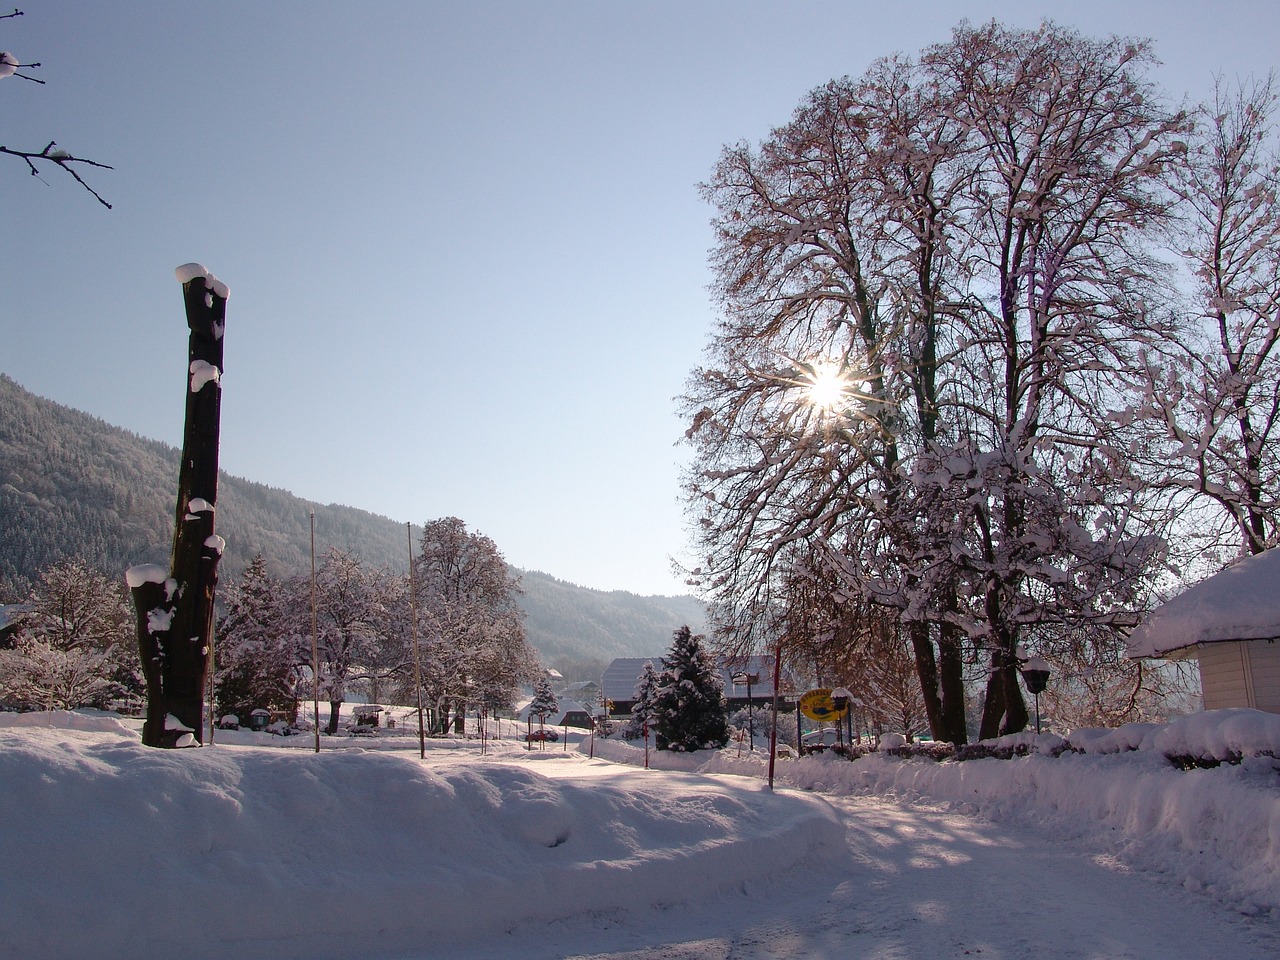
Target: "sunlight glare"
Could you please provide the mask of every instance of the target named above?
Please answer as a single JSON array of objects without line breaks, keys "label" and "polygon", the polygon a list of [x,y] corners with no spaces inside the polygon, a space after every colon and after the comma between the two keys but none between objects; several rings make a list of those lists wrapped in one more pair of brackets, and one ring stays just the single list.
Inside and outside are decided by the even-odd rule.
[{"label": "sunlight glare", "polygon": [[811,382],[808,387],[808,399],[810,403],[824,411],[829,412],[843,406],[847,401],[850,384],[841,369],[835,366],[815,369]]}]

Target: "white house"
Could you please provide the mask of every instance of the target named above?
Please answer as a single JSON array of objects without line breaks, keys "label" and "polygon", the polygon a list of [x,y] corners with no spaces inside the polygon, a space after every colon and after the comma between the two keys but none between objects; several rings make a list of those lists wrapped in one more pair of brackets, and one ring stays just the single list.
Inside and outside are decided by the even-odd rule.
[{"label": "white house", "polygon": [[1280,593],[1280,547],[1244,559],[1194,585],[1152,611],[1128,639],[1128,657],[1158,657],[1172,659],[1197,658],[1199,667],[1205,710],[1242,707],[1280,713]]}]

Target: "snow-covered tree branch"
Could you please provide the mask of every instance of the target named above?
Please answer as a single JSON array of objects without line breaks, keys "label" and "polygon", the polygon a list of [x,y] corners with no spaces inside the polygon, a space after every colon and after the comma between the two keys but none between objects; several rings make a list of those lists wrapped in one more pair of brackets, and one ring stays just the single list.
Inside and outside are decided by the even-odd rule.
[{"label": "snow-covered tree branch", "polygon": [[[70,176],[95,198],[102,205],[110,209],[112,205],[82,178],[78,167],[90,167],[102,169],[113,169],[109,165],[72,154],[58,146],[56,141],[50,140],[42,149],[34,150],[11,148],[0,144],[0,155],[13,157],[24,162],[32,176],[40,177],[43,171],[51,167],[59,168]],[[15,55],[6,51],[0,51],[0,80],[10,77],[32,81],[41,85],[45,82],[18,71],[24,66]],[[0,20],[16,18],[23,15],[22,11],[16,9],[13,13],[0,16]],[[27,69],[41,67],[40,63],[25,64]]]}]

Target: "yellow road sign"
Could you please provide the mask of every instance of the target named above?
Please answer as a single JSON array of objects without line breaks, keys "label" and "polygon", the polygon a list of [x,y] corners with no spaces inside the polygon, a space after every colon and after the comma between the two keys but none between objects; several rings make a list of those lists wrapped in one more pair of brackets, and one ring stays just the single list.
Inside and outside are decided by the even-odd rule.
[{"label": "yellow road sign", "polygon": [[837,708],[831,696],[832,690],[828,688],[819,688],[808,691],[799,699],[799,706],[804,715],[816,721],[823,722],[833,722],[843,717],[848,709],[848,704],[842,710]]}]

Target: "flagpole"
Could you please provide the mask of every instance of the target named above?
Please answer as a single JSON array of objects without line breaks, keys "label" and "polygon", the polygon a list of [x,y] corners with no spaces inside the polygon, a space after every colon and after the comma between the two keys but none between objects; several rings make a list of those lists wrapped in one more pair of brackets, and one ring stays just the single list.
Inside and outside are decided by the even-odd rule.
[{"label": "flagpole", "polygon": [[315,554],[315,514],[313,508],[310,512],[310,547],[311,581],[311,644],[313,675],[313,714],[315,745],[314,749],[317,755],[320,751],[320,730],[318,716],[319,692],[319,679],[318,656]]},{"label": "flagpole", "polygon": [[420,759],[425,759],[425,735],[421,688],[420,658],[418,632],[418,616],[416,596],[416,586],[411,524],[406,522],[409,550],[409,583],[412,617],[412,638],[414,661],[414,684],[416,693],[420,749]]}]

